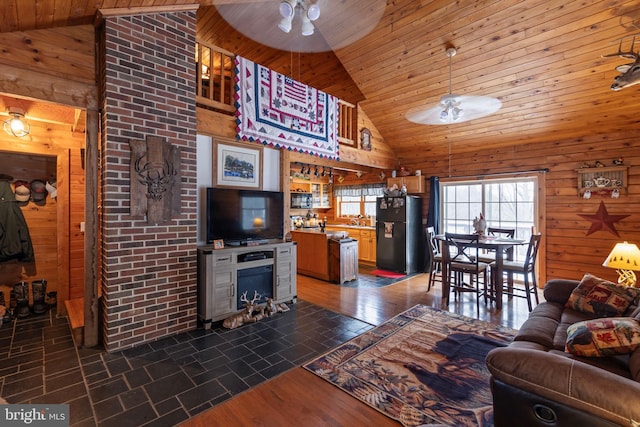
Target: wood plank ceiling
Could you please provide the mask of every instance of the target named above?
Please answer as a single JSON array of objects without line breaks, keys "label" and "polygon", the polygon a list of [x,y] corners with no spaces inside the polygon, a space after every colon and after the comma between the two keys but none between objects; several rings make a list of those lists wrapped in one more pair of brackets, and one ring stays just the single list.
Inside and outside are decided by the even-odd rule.
[{"label": "wood plank ceiling", "polygon": [[[151,11],[157,7],[198,4],[198,37],[352,102],[358,102],[400,159],[416,160],[445,155],[451,150],[461,152],[582,137],[588,134],[605,134],[639,126],[640,84],[615,92],[609,88],[618,72],[614,68],[631,60],[601,57],[617,50],[619,40],[624,36],[627,51],[633,34],[640,33],[640,0],[481,0],[477,1],[425,0],[388,0],[383,16],[373,31],[361,39],[334,52],[303,54],[279,51],[252,41],[234,30],[221,18],[213,3],[250,3],[263,0],[6,0],[0,3],[0,32],[92,23],[98,9],[143,7]],[[405,119],[405,113],[413,107],[433,107],[449,89],[448,60],[444,52],[448,46],[455,46],[459,53],[453,58],[452,77],[453,92],[462,95],[485,95],[499,98],[504,104],[499,112],[488,117],[452,125],[433,126],[413,124]],[[278,31],[274,22],[271,30]]]}]

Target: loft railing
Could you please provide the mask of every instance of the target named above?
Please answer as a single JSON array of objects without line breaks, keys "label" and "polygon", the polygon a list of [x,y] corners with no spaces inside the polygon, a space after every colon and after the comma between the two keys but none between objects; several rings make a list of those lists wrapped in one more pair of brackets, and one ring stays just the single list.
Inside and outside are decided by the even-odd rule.
[{"label": "loft railing", "polygon": [[[225,112],[235,113],[234,90],[234,54],[218,47],[197,40],[196,47],[197,103]],[[356,134],[357,124],[357,106],[339,99],[339,112],[338,139],[339,143],[352,146],[356,145],[357,138]]]},{"label": "loft railing", "polygon": [[210,107],[227,112],[235,113],[234,100],[234,54],[218,47],[198,41],[196,44],[196,64],[197,86],[197,102]]},{"label": "loft railing", "polygon": [[356,137],[357,123],[357,109],[355,105],[343,100],[339,100],[339,113],[338,136],[338,140],[340,144],[344,144],[352,146],[356,146],[357,136]]}]

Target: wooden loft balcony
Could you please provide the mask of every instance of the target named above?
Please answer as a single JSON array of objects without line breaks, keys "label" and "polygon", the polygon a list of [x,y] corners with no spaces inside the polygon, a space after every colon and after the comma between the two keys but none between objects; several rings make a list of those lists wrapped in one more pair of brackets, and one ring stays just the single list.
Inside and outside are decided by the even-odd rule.
[{"label": "wooden loft balcony", "polygon": [[[216,111],[228,114],[234,114],[236,109],[234,99],[234,79],[235,75],[234,54],[216,46],[208,44],[199,40],[196,44],[197,103],[210,108]],[[339,111],[338,140],[340,144],[355,146],[357,139],[357,106],[339,99]]]},{"label": "wooden loft balcony", "polygon": [[202,42],[196,42],[196,49],[197,100],[198,103],[222,112],[235,113],[234,100],[234,54],[218,47],[206,44]]}]

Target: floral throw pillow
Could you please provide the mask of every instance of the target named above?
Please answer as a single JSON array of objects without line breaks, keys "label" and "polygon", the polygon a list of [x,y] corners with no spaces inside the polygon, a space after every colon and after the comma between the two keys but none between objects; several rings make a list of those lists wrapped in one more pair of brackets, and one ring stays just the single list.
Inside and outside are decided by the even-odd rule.
[{"label": "floral throw pillow", "polygon": [[578,322],[568,327],[567,332],[566,351],[575,355],[590,357],[599,357],[631,353],[640,346],[640,325],[636,319],[628,317],[612,317]]},{"label": "floral throw pillow", "polygon": [[596,317],[610,317],[623,315],[628,308],[640,297],[640,289],[638,288],[624,286],[602,279],[587,273],[576,288],[572,292],[565,306],[583,313],[592,314]]}]

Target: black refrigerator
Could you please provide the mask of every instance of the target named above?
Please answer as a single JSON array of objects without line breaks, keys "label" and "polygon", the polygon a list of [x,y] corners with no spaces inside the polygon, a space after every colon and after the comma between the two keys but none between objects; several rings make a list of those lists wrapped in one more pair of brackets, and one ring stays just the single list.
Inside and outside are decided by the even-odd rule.
[{"label": "black refrigerator", "polygon": [[426,242],[422,224],[422,198],[415,196],[401,196],[395,197],[386,196],[377,198],[376,214],[376,268],[401,273],[410,274],[424,271]]}]

